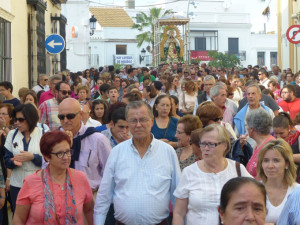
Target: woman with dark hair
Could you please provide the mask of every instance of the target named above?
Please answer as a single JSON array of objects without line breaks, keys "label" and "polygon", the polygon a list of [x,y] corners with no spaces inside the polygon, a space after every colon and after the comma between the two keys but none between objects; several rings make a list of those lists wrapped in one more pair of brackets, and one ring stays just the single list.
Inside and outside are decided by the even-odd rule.
[{"label": "woman with dark hair", "polygon": [[32,174],[26,177],[18,196],[16,209],[13,221],[14,224],[57,224],[84,225],[84,215],[88,225],[93,225],[93,204],[94,206],[92,191],[86,176],[83,172],[69,168],[72,152],[70,135],[72,134],[59,131],[52,131],[44,134],[40,142],[40,146],[41,152],[44,158],[49,164],[45,169],[36,171]]},{"label": "woman with dark hair", "polygon": [[170,98],[166,95],[161,95],[157,97],[153,107],[154,121],[151,131],[155,138],[166,142],[175,147],[177,143],[176,144],[177,140],[175,136],[178,119],[171,116],[171,102]]},{"label": "woman with dark hair", "polygon": [[[12,104],[7,103],[3,103],[1,104],[0,105],[0,154],[0,161],[1,169],[0,174],[1,172],[4,176],[5,188],[5,192],[9,192],[9,180],[5,179],[7,178],[7,170],[4,159],[5,149],[4,145],[5,143],[6,138],[10,130],[14,129],[13,110],[14,108]],[[8,199],[4,199],[5,200],[5,204],[1,210],[0,213],[0,224],[8,224],[8,219],[7,206],[6,201],[10,201],[10,197],[9,193],[6,195]],[[1,204],[3,200],[3,199],[0,199]]]},{"label": "woman with dark hair", "polygon": [[169,95],[173,95],[177,97],[178,97],[181,92],[181,89],[179,81],[179,77],[177,76],[172,76],[167,78],[167,82],[165,84],[165,93]]},{"label": "woman with dark hair", "polygon": [[143,89],[143,100],[147,103],[152,107],[154,106],[157,95],[157,94],[153,85],[148,85],[150,86],[144,86]]},{"label": "woman with dark hair", "polygon": [[10,193],[12,201],[12,209],[14,213],[17,196],[19,191],[22,186],[24,178],[28,175],[31,174],[41,167],[42,163],[42,158],[39,145],[40,140],[43,134],[43,129],[37,127],[37,123],[39,119],[38,112],[33,104],[21,104],[14,109],[13,113],[13,117],[16,123],[17,128],[9,132],[6,139],[5,146],[6,151],[4,156],[7,169],[7,180],[10,181]]},{"label": "woman with dark hair", "polygon": [[170,95],[171,103],[171,116],[174,117],[178,119],[182,117],[183,115],[179,110],[179,100],[176,96],[172,95]]},{"label": "woman with dark hair", "polygon": [[36,93],[34,92],[36,91],[31,90],[27,91],[27,92],[24,97],[24,103],[31,102],[34,104],[35,104],[36,107],[38,107],[38,99]]},{"label": "woman with dark hair", "polygon": [[300,158],[300,144],[299,146],[300,138],[300,134],[298,130],[294,126],[289,114],[285,112],[280,112],[273,120],[273,130],[275,138],[281,138],[285,140],[291,147],[292,149],[294,161],[298,167],[297,176],[297,181],[300,182],[299,172]]},{"label": "woman with dark hair", "polygon": [[202,128],[202,123],[198,117],[196,116],[190,115],[186,115],[184,116],[178,120],[177,125],[176,133],[175,137],[177,138],[179,148],[175,150],[177,154],[180,167],[181,170],[198,160],[198,156],[194,154],[191,138],[192,131]]},{"label": "woman with dark hair", "polygon": [[126,104],[128,104],[133,101],[138,101],[142,100],[142,93],[141,95],[140,91],[136,90],[132,90],[132,91],[128,93],[123,96],[121,101],[125,103]]},{"label": "woman with dark hair", "polygon": [[108,123],[108,119],[109,107],[108,102],[100,99],[97,99],[92,102],[91,112],[91,116],[93,120],[94,119],[98,121],[103,125]]},{"label": "woman with dark hair", "polygon": [[221,220],[221,224],[226,225],[238,225],[249,224],[264,225],[266,216],[266,191],[264,185],[258,181],[252,178],[244,177],[237,177],[229,180],[223,187],[221,193],[220,204],[218,208],[219,213]]}]

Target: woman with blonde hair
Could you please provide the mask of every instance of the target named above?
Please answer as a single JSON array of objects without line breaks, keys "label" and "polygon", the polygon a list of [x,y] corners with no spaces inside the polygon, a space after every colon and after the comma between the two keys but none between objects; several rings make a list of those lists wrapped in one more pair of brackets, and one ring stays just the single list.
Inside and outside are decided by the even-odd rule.
[{"label": "woman with blonde hair", "polygon": [[257,169],[257,174],[264,184],[267,192],[267,212],[266,223],[272,223],[276,224],[281,212],[282,211],[287,200],[288,195],[294,191],[300,184],[295,182],[296,178],[296,166],[293,159],[292,149],[288,143],[279,137],[277,140],[270,141],[260,150],[258,158]]}]

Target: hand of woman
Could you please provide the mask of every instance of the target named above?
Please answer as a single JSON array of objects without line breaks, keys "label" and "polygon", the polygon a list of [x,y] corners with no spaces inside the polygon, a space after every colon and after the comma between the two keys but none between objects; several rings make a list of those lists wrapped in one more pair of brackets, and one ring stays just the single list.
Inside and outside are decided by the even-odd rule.
[{"label": "hand of woman", "polygon": [[15,155],[13,159],[14,161],[25,162],[30,161],[34,159],[34,155],[31,153],[27,151],[20,151],[20,154]]}]

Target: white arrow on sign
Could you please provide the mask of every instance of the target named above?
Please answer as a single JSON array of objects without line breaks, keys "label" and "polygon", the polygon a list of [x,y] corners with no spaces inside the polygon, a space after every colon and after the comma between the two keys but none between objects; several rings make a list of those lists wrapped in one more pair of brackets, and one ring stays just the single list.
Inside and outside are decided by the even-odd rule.
[{"label": "white arrow on sign", "polygon": [[63,45],[63,43],[55,43],[54,40],[50,41],[48,44],[51,48],[55,48],[53,47],[58,46]]}]

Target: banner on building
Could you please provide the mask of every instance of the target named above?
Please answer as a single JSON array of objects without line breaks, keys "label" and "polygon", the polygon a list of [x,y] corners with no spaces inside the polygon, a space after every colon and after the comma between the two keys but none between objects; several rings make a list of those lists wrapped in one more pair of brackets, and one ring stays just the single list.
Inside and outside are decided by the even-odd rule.
[{"label": "banner on building", "polygon": [[200,59],[202,61],[212,61],[212,58],[208,56],[208,51],[191,51],[191,59]]},{"label": "banner on building", "polygon": [[119,64],[130,65],[134,64],[134,60],[133,56],[129,55],[115,55],[115,60],[114,60],[116,64]]}]

